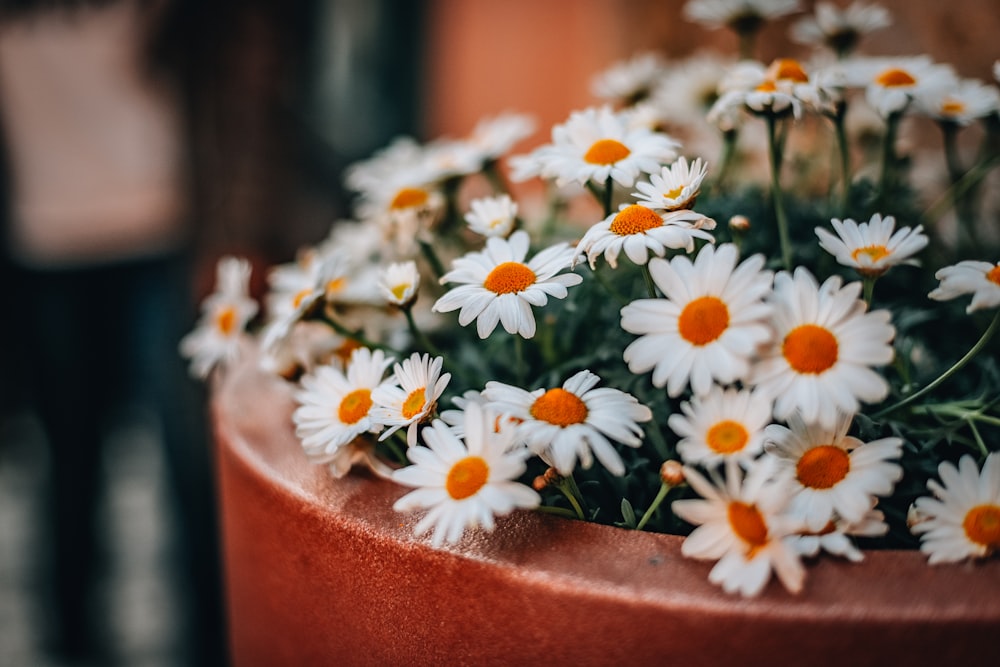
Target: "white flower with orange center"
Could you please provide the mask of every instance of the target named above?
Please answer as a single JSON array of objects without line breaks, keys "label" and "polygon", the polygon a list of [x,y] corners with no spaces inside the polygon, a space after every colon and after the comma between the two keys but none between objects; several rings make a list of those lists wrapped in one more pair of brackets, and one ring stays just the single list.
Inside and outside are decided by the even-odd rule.
[{"label": "white flower with orange center", "polygon": [[383,270],[379,284],[380,290],[388,303],[403,307],[411,305],[416,299],[419,286],[420,277],[415,261],[406,261],[408,262],[392,263]]},{"label": "white flower with orange center", "polygon": [[968,294],[972,294],[972,299],[967,309],[967,314],[982,309],[995,308],[1000,305],[1000,262],[995,263],[973,260],[963,260],[956,264],[942,268],[935,273],[935,278],[940,281],[940,285],[927,295],[934,300],[950,300]]},{"label": "white flower with orange center", "polygon": [[769,300],[774,309],[771,324],[774,330],[772,342],[752,371],[749,381],[775,397],[774,418],[784,421],[800,410],[803,421],[832,429],[837,424],[839,413],[856,414],[861,402],[874,403],[884,400],[888,393],[888,382],[872,368],[890,363],[894,355],[892,343],[895,332],[887,310],[868,311],[864,301],[860,299],[861,283],[856,281],[843,286],[840,276],[829,277],[820,287],[808,269],[799,266],[792,274],[782,271],[775,276],[774,289]]},{"label": "white flower with orange center", "polygon": [[396,500],[393,509],[404,512],[426,509],[426,513],[414,527],[414,534],[420,535],[433,528],[432,543],[436,548],[445,542],[456,543],[467,529],[479,527],[489,531],[495,526],[494,517],[508,514],[515,509],[531,509],[540,505],[540,497],[532,488],[515,481],[526,469],[525,458],[528,453],[525,449],[509,448],[512,432],[494,430],[495,414],[472,402],[464,411],[464,438],[457,436],[443,421],[437,420],[421,434],[425,446],[412,446],[406,452],[413,465],[394,471],[393,481],[417,489]]},{"label": "white flower with orange center", "polygon": [[885,535],[889,528],[881,511],[872,508],[858,522],[849,522],[839,517],[829,522],[822,528],[816,531],[809,531],[801,533],[792,538],[796,550],[803,556],[812,557],[818,555],[820,551],[846,558],[853,562],[861,562],[865,557],[854,543],[851,537],[877,537]]},{"label": "white flower with orange center", "polygon": [[599,98],[627,107],[633,106],[649,97],[651,93],[666,71],[666,63],[660,54],[655,52],[642,52],[634,55],[626,60],[619,62],[602,72],[591,81],[592,93]]},{"label": "white flower with orange center", "polygon": [[900,264],[918,264],[912,257],[928,245],[928,238],[919,224],[916,228],[903,227],[894,232],[895,220],[891,215],[883,217],[876,212],[868,222],[858,223],[851,219],[842,220],[832,218],[831,223],[837,236],[822,228],[815,229],[822,248],[835,257],[839,264],[853,268],[861,275],[867,277],[879,277],[893,266]]},{"label": "white flower with orange center", "polygon": [[230,256],[220,258],[216,266],[216,290],[202,301],[200,320],[194,329],[183,337],[179,346],[180,354],[190,360],[190,372],[194,377],[205,379],[216,366],[227,366],[238,359],[247,324],[258,312],[258,303],[248,295],[251,266],[247,260]]},{"label": "white flower with orange center", "polygon": [[956,80],[952,87],[944,87],[929,91],[917,97],[916,104],[925,113],[937,120],[962,126],[966,126],[977,120],[995,115],[1000,107],[1000,92],[995,85],[986,85],[977,80],[969,79]]},{"label": "white flower with orange center", "polygon": [[758,456],[763,448],[764,429],[771,421],[772,400],[763,393],[714,385],[707,394],[695,397],[681,404],[681,413],[670,414],[667,425],[682,439],[677,443],[677,452],[685,463],[712,466],[727,460],[734,460],[747,464]]},{"label": "white flower with orange center", "polygon": [[[648,174],[658,172],[662,164],[672,161],[676,156],[677,142],[665,134],[652,131],[647,127],[630,123],[627,116],[616,113],[608,106],[573,112],[566,123],[555,126],[552,131],[552,143],[540,147],[531,154],[536,171],[544,178],[553,178],[559,187],[575,182],[584,185],[591,182],[603,187],[609,178],[623,187],[631,187],[642,172]],[[532,173],[526,170],[514,178]]]},{"label": "white flower with orange center", "polygon": [[905,111],[915,97],[926,95],[932,95],[938,90],[953,88],[956,78],[954,71],[950,66],[935,63],[925,56],[898,58],[879,58],[859,59],[844,69],[849,83],[864,88],[867,102],[884,118]]},{"label": "white flower with orange center", "polygon": [[293,413],[296,432],[308,457],[315,463],[331,463],[331,469],[341,476],[349,469],[354,452],[347,447],[360,436],[367,433],[378,433],[383,427],[371,416],[374,405],[372,393],[385,383],[384,375],[392,361],[380,350],[373,351],[362,347],[353,352],[345,371],[330,365],[320,366],[302,378],[300,390],[294,395],[298,406]]},{"label": "white flower with orange center", "polygon": [[486,237],[508,237],[514,229],[517,219],[518,206],[508,194],[492,197],[477,198],[470,202],[470,211],[465,214],[465,219],[471,231]]},{"label": "white flower with orange center", "polygon": [[772,570],[789,592],[798,593],[802,588],[806,573],[791,539],[802,525],[784,513],[787,496],[783,483],[773,479],[773,459],[765,456],[754,462],[744,477],[739,466],[731,461],[726,467],[725,479],[720,478],[718,469],[709,470],[711,482],[693,468],[684,466],[685,479],[703,499],[679,499],[672,503],[672,510],[678,517],[698,527],[682,542],[681,552],[686,557],[718,561],[709,574],[709,580],[730,593],[738,592],[747,597],[758,595],[770,579]]},{"label": "white flower with orange center", "polygon": [[579,256],[585,255],[592,270],[601,254],[612,268],[616,268],[619,254],[623,251],[632,263],[645,266],[651,253],[662,258],[668,249],[682,249],[689,253],[694,250],[696,238],[714,243],[714,237],[707,231],[716,228],[714,220],[694,211],[684,210],[661,213],[643,204],[622,204],[619,211],[610,215],[604,220],[590,227],[578,243],[576,249]]},{"label": "white flower with orange center", "polygon": [[741,106],[756,114],[783,115],[790,113],[796,117],[800,117],[803,104],[820,109],[822,100],[819,90],[801,63],[793,59],[775,59],[768,67],[756,61],[742,61],[734,65],[719,84],[720,96],[709,112],[709,120],[715,122],[714,118],[726,115]]},{"label": "white flower with orange center", "polygon": [[657,258],[650,260],[649,270],[653,280],[665,298],[635,300],[621,309],[621,326],[625,331],[641,336],[626,347],[623,355],[631,372],[639,374],[652,370],[652,384],[657,387],[666,386],[670,397],[677,397],[690,384],[695,395],[707,394],[714,382],[729,384],[746,377],[750,370],[750,362],[759,347],[771,339],[771,330],[767,323],[772,308],[763,300],[771,288],[772,273],[763,269],[765,259],[763,255],[755,255],[738,264],[738,249],[730,243],[717,247],[707,245],[701,249],[693,262],[685,256],[678,256],[668,261]]},{"label": "white flower with orange center", "polygon": [[790,475],[789,491],[792,495],[788,509],[789,514],[802,520],[810,531],[818,531],[839,517],[850,523],[860,522],[877,501],[877,497],[889,495],[902,474],[902,468],[888,459],[899,459],[903,441],[897,437],[888,437],[866,443],[848,433],[854,416],[841,414],[833,428],[805,424],[797,414],[789,418],[787,427],[774,423],[765,429],[765,450],[779,461],[779,470]]},{"label": "white flower with orange center", "polygon": [[889,26],[893,21],[887,9],[877,4],[856,1],[843,9],[830,2],[818,2],[815,7],[815,14],[798,20],[791,28],[790,35],[795,42],[808,45],[825,45],[840,55],[853,51],[862,36]]},{"label": "white flower with orange center", "polygon": [[570,267],[577,252],[566,243],[556,244],[539,252],[529,261],[525,263],[530,241],[528,233],[518,229],[507,239],[489,238],[483,251],[469,253],[453,261],[453,269],[441,277],[441,283],[460,283],[437,300],[432,309],[436,312],[449,312],[460,309],[458,322],[463,327],[476,320],[478,337],[485,339],[493,332],[499,322],[509,334],[517,334],[525,338],[532,338],[537,330],[531,306],[543,307],[550,297],[561,299],[567,296],[569,287],[582,283],[582,277],[573,273],[561,273]]},{"label": "white flower with orange center", "polygon": [[381,385],[372,394],[373,406],[371,419],[388,428],[380,435],[379,440],[384,440],[403,427],[407,427],[407,444],[412,447],[416,444],[419,425],[432,419],[436,410],[438,400],[450,381],[451,373],[441,373],[443,361],[441,357],[432,358],[427,354],[413,353],[409,358],[395,364],[392,381]]},{"label": "white flower with orange center", "polygon": [[970,558],[983,558],[1000,551],[1000,452],[992,452],[985,459],[981,472],[972,456],[963,455],[956,466],[950,462],[942,462],[938,468],[940,483],[932,478],[926,483],[934,497],[920,497],[915,502],[915,507],[922,519],[910,529],[921,538],[921,551],[928,555],[930,564],[961,561]]},{"label": "white flower with orange center", "polygon": [[692,208],[699,193],[701,185],[707,173],[707,166],[699,156],[690,165],[683,156],[671,165],[662,167],[659,173],[652,174],[648,183],[640,181],[635,185],[638,192],[632,193],[638,203],[652,208],[672,211]]},{"label": "white flower with orange center", "polygon": [[631,395],[611,387],[596,387],[601,378],[584,369],[566,380],[561,387],[531,391],[494,381],[488,382],[482,394],[489,407],[519,422],[516,428],[517,438],[524,441],[531,450],[546,460],[562,475],[572,474],[578,459],[583,469],[591,467],[594,456],[612,474],[620,476],[625,473],[624,465],[612,441],[631,447],[640,447],[643,432],[639,424],[652,419],[652,411]]}]

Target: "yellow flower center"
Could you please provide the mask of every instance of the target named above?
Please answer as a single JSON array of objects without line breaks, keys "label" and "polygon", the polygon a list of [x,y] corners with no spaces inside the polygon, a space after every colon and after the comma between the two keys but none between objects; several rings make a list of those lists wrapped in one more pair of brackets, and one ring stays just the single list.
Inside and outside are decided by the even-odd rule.
[{"label": "yellow flower center", "polygon": [[676,187],[667,192],[663,194],[663,197],[667,199],[675,199],[683,193],[684,187],[683,185]]},{"label": "yellow flower center", "polygon": [[343,277],[338,277],[329,281],[326,286],[326,294],[335,294],[343,290],[347,283],[347,279]]},{"label": "yellow flower center", "polygon": [[312,289],[308,288],[300,291],[294,295],[292,302],[293,308],[299,308],[305,299],[312,295]]},{"label": "yellow flower center", "polygon": [[807,83],[809,80],[808,76],[799,62],[794,59],[778,59],[773,61],[768,70],[768,77],[774,80],[788,80],[800,83]]},{"label": "yellow flower center", "polygon": [[591,164],[606,165],[613,164],[629,156],[631,152],[628,147],[616,140],[612,139],[601,139],[593,144],[584,155],[583,160]]},{"label": "yellow flower center", "polygon": [[407,187],[398,191],[390,203],[390,210],[397,210],[416,207],[425,205],[429,198],[429,194],[424,190],[420,188],[411,188]]},{"label": "yellow flower center", "polygon": [[892,68],[884,71],[876,77],[875,81],[880,85],[887,88],[900,87],[908,87],[916,84],[916,79],[910,74],[902,69],[896,68]]},{"label": "yellow flower center", "polygon": [[535,273],[524,264],[517,262],[504,262],[495,267],[489,274],[483,284],[484,288],[498,294],[517,293],[534,284],[537,278]]},{"label": "yellow flower center", "polygon": [[745,503],[738,501],[731,501],[728,506],[728,519],[733,532],[741,539],[751,547],[751,553],[758,548],[766,545],[768,531],[767,526],[760,512],[755,505]]},{"label": "yellow flower center", "polygon": [[960,101],[949,98],[942,103],[940,111],[945,115],[959,115],[965,112],[966,108],[966,105]]},{"label": "yellow flower center", "polygon": [[971,508],[967,513],[963,521],[963,528],[967,536],[971,541],[989,548],[1000,548],[1000,506],[991,504],[983,504]]},{"label": "yellow flower center", "polygon": [[477,456],[469,456],[458,461],[452,466],[447,475],[445,487],[449,495],[456,500],[461,500],[474,495],[488,482],[489,468],[485,460]]},{"label": "yellow flower center", "polygon": [[396,299],[401,301],[404,297],[406,292],[411,285],[408,283],[404,283],[393,286],[390,291]]},{"label": "yellow flower center", "polygon": [[425,393],[425,388],[421,387],[411,392],[404,401],[401,409],[402,415],[405,419],[409,419],[420,413],[424,408],[426,400]]},{"label": "yellow flower center", "polygon": [[873,262],[877,262],[890,254],[890,252],[885,246],[879,245],[873,245],[855,249],[851,254],[852,258],[856,261],[859,261],[859,257],[866,256]]},{"label": "yellow flower center", "polygon": [[799,460],[796,467],[797,478],[803,486],[815,489],[829,489],[843,480],[850,470],[850,457],[844,449],[833,445],[819,445],[805,452]]},{"label": "yellow flower center", "polygon": [[775,82],[771,80],[765,80],[755,88],[756,92],[771,93],[776,92],[777,88]]},{"label": "yellow flower center", "polygon": [[706,442],[711,449],[720,454],[731,454],[742,450],[746,445],[749,439],[749,434],[743,425],[733,420],[724,420],[713,425],[708,431],[706,437]]},{"label": "yellow flower center", "polygon": [[223,335],[228,336],[232,334],[236,325],[236,312],[234,307],[228,306],[216,314],[216,324],[217,328]]},{"label": "yellow flower center", "polygon": [[350,392],[342,399],[338,409],[338,417],[342,424],[355,424],[367,415],[373,403],[371,399],[371,390],[363,388]]},{"label": "yellow flower center", "polygon": [[506,218],[495,218],[488,223],[488,229],[495,229],[500,226],[506,222]]},{"label": "yellow flower center", "polygon": [[831,368],[837,361],[839,348],[836,337],[825,328],[810,323],[797,327],[787,334],[783,343],[782,352],[792,369],[799,373],[808,374],[819,374]]},{"label": "yellow flower center", "polygon": [[986,279],[992,283],[1000,285],[1000,265],[997,265],[990,270],[986,275]]},{"label": "yellow flower center", "polygon": [[694,345],[704,345],[717,340],[729,325],[729,313],[726,304],[717,297],[705,296],[693,300],[686,305],[679,316],[678,327],[680,335],[686,340]]},{"label": "yellow flower center", "polygon": [[588,409],[582,400],[574,394],[561,388],[555,388],[547,391],[534,402],[530,410],[530,414],[537,419],[563,427],[575,424],[584,423],[588,414]]},{"label": "yellow flower center", "polygon": [[616,215],[610,226],[610,231],[620,236],[634,235],[643,233],[650,229],[661,227],[664,220],[653,210],[640,205],[630,205]]}]

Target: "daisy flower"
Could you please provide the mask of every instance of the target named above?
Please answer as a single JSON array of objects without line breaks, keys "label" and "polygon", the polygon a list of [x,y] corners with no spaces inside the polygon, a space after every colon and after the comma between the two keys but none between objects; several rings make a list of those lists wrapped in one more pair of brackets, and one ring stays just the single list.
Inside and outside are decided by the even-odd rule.
[{"label": "daisy flower", "polygon": [[689,165],[686,158],[682,156],[673,165],[661,167],[660,173],[650,175],[650,182],[639,182],[635,185],[638,192],[632,193],[638,202],[655,209],[662,209],[669,211],[692,208],[699,193],[701,184],[707,173],[707,166],[699,156]]},{"label": "daisy flower", "polygon": [[431,310],[438,312],[449,312],[460,309],[458,324],[464,327],[476,319],[478,336],[483,339],[488,338],[499,322],[509,334],[518,334],[525,338],[533,338],[537,326],[530,306],[545,306],[549,296],[560,299],[567,297],[567,287],[579,284],[583,279],[577,274],[560,272],[570,267],[576,254],[575,250],[566,243],[559,243],[537,253],[529,262],[525,263],[530,241],[527,231],[517,230],[507,240],[495,237],[488,238],[483,252],[472,252],[455,260],[452,269],[441,278],[441,283],[460,283],[437,300]]},{"label": "daisy flower", "polygon": [[851,537],[877,537],[885,535],[889,528],[881,511],[872,509],[858,522],[848,522],[839,516],[818,531],[801,533],[792,538],[795,549],[803,556],[812,557],[818,555],[820,551],[845,558],[853,562],[861,562],[864,558],[863,554],[852,541]]},{"label": "daisy flower", "polygon": [[807,268],[797,267],[793,275],[783,271],[777,274],[769,301],[774,308],[771,323],[775,333],[772,342],[752,371],[749,381],[775,397],[774,417],[784,421],[798,409],[804,421],[832,429],[837,423],[839,413],[855,414],[860,407],[859,400],[871,403],[882,401],[888,394],[888,382],[871,367],[890,363],[894,354],[891,342],[895,334],[888,310],[866,311],[866,304],[860,298],[861,282],[853,282],[843,286],[840,276],[831,276],[820,286]]},{"label": "daisy flower", "polygon": [[465,215],[465,219],[471,231],[486,237],[508,237],[515,227],[518,209],[517,203],[507,194],[494,197],[488,197],[475,199],[470,202],[470,211]]},{"label": "daisy flower", "polygon": [[227,366],[238,359],[246,325],[258,312],[258,303],[248,295],[251,266],[247,260],[231,256],[221,257],[216,266],[216,290],[201,303],[201,317],[196,327],[180,341],[180,354],[190,360],[190,372],[194,377],[205,379],[215,366]]},{"label": "daisy flower", "polygon": [[833,3],[825,2],[818,2],[815,7],[815,14],[798,20],[790,29],[790,35],[795,42],[808,45],[825,45],[840,55],[852,52],[862,36],[890,26],[893,20],[888,10],[880,5],[857,1],[842,9]]},{"label": "daisy flower", "polygon": [[1000,452],[993,452],[987,456],[981,472],[970,455],[963,455],[956,466],[946,461],[939,464],[938,471],[941,482],[932,479],[926,484],[935,497],[921,497],[914,502],[923,519],[910,528],[914,534],[919,534],[921,539],[921,551],[928,555],[930,564],[959,561],[969,558],[987,557],[1000,549]]},{"label": "daisy flower", "polygon": [[584,369],[566,380],[561,387],[530,391],[495,381],[488,382],[482,395],[490,407],[520,422],[516,429],[518,438],[524,441],[532,451],[544,457],[562,475],[571,475],[578,458],[583,469],[591,467],[594,455],[611,474],[622,476],[625,471],[623,462],[612,444],[612,440],[634,448],[641,445],[642,430],[639,424],[652,418],[651,410],[631,395],[611,387],[595,388],[601,378]]},{"label": "daisy flower", "polygon": [[443,360],[440,356],[433,359],[427,354],[414,353],[407,359],[394,365],[394,374],[391,382],[384,383],[372,392],[371,398],[373,402],[372,419],[388,428],[380,435],[379,440],[384,440],[402,427],[407,426],[407,442],[410,447],[415,446],[419,425],[433,418],[438,400],[450,381],[451,373],[441,373]]},{"label": "daisy flower", "polygon": [[747,597],[756,596],[763,590],[773,571],[789,592],[797,593],[802,589],[805,571],[791,539],[799,527],[798,523],[783,513],[786,498],[784,486],[772,479],[773,459],[765,456],[754,463],[744,478],[739,467],[733,463],[726,466],[726,479],[721,479],[716,468],[710,471],[711,482],[693,468],[684,467],[685,479],[702,498],[677,500],[672,503],[672,511],[680,518],[698,527],[682,543],[681,552],[686,557],[718,561],[709,574],[709,581],[720,586],[728,593],[738,592]]},{"label": "daisy flower", "polygon": [[950,300],[966,294],[972,294],[972,300],[966,310],[967,314],[977,310],[993,308],[1000,306],[1000,262],[994,263],[972,260],[963,260],[956,264],[942,268],[935,273],[935,278],[940,281],[940,285],[928,294],[931,299],[940,300]]},{"label": "daisy flower", "polygon": [[536,129],[536,120],[530,115],[510,112],[505,112],[492,117],[482,119],[475,125],[467,141],[478,149],[486,161],[495,160],[509,151],[515,144],[531,135]]},{"label": "daisy flower", "polygon": [[420,277],[415,261],[407,261],[399,263],[392,263],[383,270],[379,283],[379,287],[382,294],[389,303],[402,307],[410,306],[416,299],[419,286]]},{"label": "daisy flower", "polygon": [[592,92],[596,97],[630,107],[648,98],[665,71],[666,64],[662,57],[656,52],[637,53],[625,61],[617,63],[594,78],[591,85]]},{"label": "daisy flower", "polygon": [[[603,186],[609,178],[624,187],[631,187],[640,173],[658,172],[662,164],[672,161],[676,156],[677,142],[665,134],[655,132],[644,126],[629,124],[627,116],[616,113],[608,106],[573,112],[566,123],[555,126],[552,131],[552,143],[541,146],[532,153],[536,171],[544,178],[554,178],[557,186],[561,187],[574,182],[584,185],[590,182]],[[515,179],[524,174],[514,174]]]},{"label": "daisy flower", "polygon": [[956,76],[950,66],[933,63],[927,56],[893,58],[873,58],[859,59],[844,70],[850,84],[864,88],[867,102],[884,118],[904,111],[915,97],[934,94],[935,90],[953,88]]},{"label": "daisy flower", "polygon": [[668,425],[681,439],[677,444],[677,452],[686,464],[716,465],[726,460],[734,460],[746,464],[756,458],[763,448],[765,427],[770,423],[772,405],[769,397],[759,392],[722,387],[716,384],[705,396],[696,396],[680,405],[681,412],[670,415]]},{"label": "daisy flower", "polygon": [[623,251],[632,262],[639,265],[646,265],[650,252],[662,258],[667,249],[684,249],[686,253],[694,250],[696,237],[714,243],[714,238],[707,230],[715,229],[715,221],[693,211],[685,210],[660,213],[642,204],[622,204],[619,211],[608,216],[605,220],[590,227],[576,246],[577,257],[585,254],[592,269],[601,254],[612,268],[616,268],[619,254]]},{"label": "daisy flower", "polygon": [[898,264],[918,264],[912,257],[928,244],[928,237],[922,233],[923,228],[919,225],[914,229],[905,226],[894,232],[895,219],[875,212],[868,222],[857,223],[851,219],[832,219],[831,223],[838,236],[822,228],[815,229],[822,248],[835,257],[839,264],[853,268],[864,277],[879,277],[891,267]]},{"label": "daisy flower", "polygon": [[721,82],[719,88],[720,96],[709,112],[709,120],[715,122],[714,118],[730,113],[732,109],[741,106],[757,114],[773,114],[782,115],[790,112],[796,119],[801,115],[803,104],[815,109],[825,109],[824,100],[833,94],[822,95],[818,85],[810,77],[803,65],[792,58],[775,59],[768,67],[756,61],[745,60],[734,65]]},{"label": "daisy flower", "polygon": [[398,499],[393,506],[396,511],[403,512],[424,509],[429,510],[414,527],[414,533],[419,536],[433,528],[431,541],[434,546],[458,541],[466,529],[479,526],[488,531],[493,529],[495,516],[505,515],[517,508],[532,509],[541,504],[540,496],[532,488],[515,481],[526,470],[525,457],[528,450],[508,448],[511,432],[497,432],[491,427],[497,416],[473,403],[464,410],[464,441],[438,419],[421,435],[427,446],[413,446],[406,451],[413,465],[394,471],[393,481],[417,489]]},{"label": "daisy flower", "polygon": [[1000,93],[996,86],[984,84],[978,80],[964,79],[955,81],[953,86],[934,89],[917,97],[916,102],[920,109],[936,120],[967,126],[976,120],[990,116],[996,113],[1000,107]]},{"label": "daisy flower", "polygon": [[308,457],[316,463],[330,463],[339,478],[350,468],[355,453],[346,447],[364,433],[378,433],[383,427],[373,417],[373,392],[384,384],[385,371],[392,362],[381,350],[372,351],[367,348],[358,348],[353,353],[345,371],[329,365],[321,366],[301,379],[301,389],[294,395],[298,406],[293,413],[296,432]]},{"label": "daisy flower", "polygon": [[657,387],[667,386],[668,395],[677,397],[689,383],[695,395],[707,394],[714,382],[726,384],[742,379],[749,373],[751,360],[759,346],[771,339],[771,331],[767,324],[771,308],[763,301],[772,283],[772,273],[763,269],[765,258],[758,253],[737,265],[738,249],[730,243],[717,247],[707,245],[701,249],[693,263],[685,256],[678,256],[668,261],[657,258],[650,261],[649,270],[654,282],[666,298],[636,300],[621,309],[621,326],[625,331],[641,336],[626,347],[624,357],[630,371],[637,374],[652,370],[652,384]]},{"label": "daisy flower", "polygon": [[773,423],[765,429],[765,449],[779,461],[778,471],[788,473],[791,498],[788,508],[789,514],[803,521],[810,531],[819,531],[838,516],[851,523],[860,522],[876,502],[876,497],[890,494],[902,474],[902,467],[887,460],[901,456],[902,440],[896,437],[889,437],[866,443],[847,434],[854,416],[841,414],[833,428],[807,424],[795,413],[788,420],[788,427]]},{"label": "daisy flower", "polygon": [[[463,395],[452,398],[452,402],[456,409],[441,410],[440,419],[449,426],[454,433],[460,438],[464,437],[465,421],[464,412],[471,403],[483,407],[488,403],[479,390],[466,390]],[[501,414],[495,419],[494,426],[495,431],[514,429],[520,421],[508,415]],[[509,444],[509,448],[524,447],[524,443],[517,439],[512,439]]]},{"label": "daisy flower", "polygon": [[683,6],[683,15],[685,19],[711,28],[743,26],[749,24],[759,24],[767,20],[781,17],[800,10],[799,0],[690,0]]}]

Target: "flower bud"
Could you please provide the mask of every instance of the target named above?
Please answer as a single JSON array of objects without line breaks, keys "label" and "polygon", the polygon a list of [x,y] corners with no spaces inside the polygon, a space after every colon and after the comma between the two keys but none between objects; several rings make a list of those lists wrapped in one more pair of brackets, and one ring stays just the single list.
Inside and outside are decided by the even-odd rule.
[{"label": "flower bud", "polygon": [[685,477],[682,464],[678,461],[674,460],[667,460],[661,465],[660,472],[660,477],[663,483],[669,486],[674,487],[684,483]]}]

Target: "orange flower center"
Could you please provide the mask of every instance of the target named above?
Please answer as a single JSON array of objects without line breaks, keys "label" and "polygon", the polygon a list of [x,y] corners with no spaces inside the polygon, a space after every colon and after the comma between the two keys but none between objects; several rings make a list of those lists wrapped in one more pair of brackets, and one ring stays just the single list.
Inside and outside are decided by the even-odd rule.
[{"label": "orange flower center", "polygon": [[752,551],[767,544],[767,537],[768,531],[766,523],[756,506],[737,501],[731,501],[728,506],[728,519],[734,533],[751,547]]},{"label": "orange flower center", "polygon": [[873,245],[871,246],[861,247],[854,250],[851,255],[855,261],[859,261],[859,257],[863,256],[867,256],[872,262],[876,262],[889,255],[890,253],[886,247],[881,245]]},{"label": "orange flower center", "polygon": [[686,340],[694,345],[704,345],[716,340],[727,329],[729,322],[729,313],[726,304],[716,297],[704,296],[693,300],[686,305],[679,316],[678,325],[680,335]]},{"label": "orange flower center", "polygon": [[771,93],[776,92],[777,88],[775,82],[771,80],[766,80],[760,84],[755,88],[756,92]]},{"label": "orange flower center", "polygon": [[530,410],[531,415],[537,419],[563,427],[584,422],[588,414],[588,409],[582,400],[574,394],[561,388],[555,388],[547,391],[534,402]]},{"label": "orange flower center", "polygon": [[906,71],[898,68],[892,68],[883,72],[876,77],[875,81],[880,85],[887,88],[900,87],[908,87],[916,84],[916,79]]},{"label": "orange flower center", "polygon": [[299,308],[305,299],[312,295],[312,289],[308,288],[300,291],[294,295],[292,302],[293,308]]},{"label": "orange flower center", "polygon": [[449,495],[456,500],[461,500],[474,495],[488,482],[489,468],[485,460],[477,456],[469,456],[458,461],[452,466],[447,475],[445,487]]},{"label": "orange flower center", "polygon": [[995,284],[1000,285],[1000,265],[997,265],[990,270],[986,275],[987,280]]},{"label": "orange flower center", "polygon": [[959,115],[965,112],[966,108],[966,105],[960,101],[952,99],[947,99],[941,106],[941,113],[945,115]]},{"label": "orange flower center", "polygon": [[809,80],[808,76],[798,61],[794,59],[778,59],[773,61],[768,70],[768,75],[770,79],[777,80],[788,80],[800,83],[807,83]]},{"label": "orange flower center", "polygon": [[991,504],[982,504],[974,507],[968,511],[963,522],[963,528],[968,538],[973,542],[991,548],[1000,548],[1000,506]]},{"label": "orange flower center", "polygon": [[424,190],[420,188],[403,188],[396,193],[389,206],[390,210],[397,210],[416,207],[425,205],[429,198],[429,194]]},{"label": "orange flower center", "polygon": [[846,451],[833,445],[820,445],[809,450],[803,454],[796,466],[797,478],[803,486],[815,489],[829,489],[843,480],[847,475],[850,469],[850,458]]},{"label": "orange flower center", "polygon": [[369,389],[362,388],[349,393],[342,399],[338,409],[338,417],[342,424],[355,424],[367,415],[373,403],[371,399],[371,393]]},{"label": "orange flower center", "polygon": [[495,267],[486,278],[483,285],[486,289],[498,294],[503,294],[520,292],[536,282],[537,277],[535,273],[524,264],[517,262],[504,262]]},{"label": "orange flower center", "polygon": [[353,339],[345,339],[343,343],[336,348],[333,352],[336,357],[341,360],[344,365],[348,363],[354,350],[363,346],[360,343]]},{"label": "orange flower center", "polygon": [[731,454],[742,450],[746,445],[749,439],[749,434],[743,425],[733,420],[724,420],[713,425],[708,431],[706,441],[709,447],[714,451],[720,454]]},{"label": "orange flower center", "polygon": [[601,139],[593,144],[584,155],[583,160],[591,164],[606,165],[613,164],[629,156],[631,152],[628,147],[616,140],[612,139]]},{"label": "orange flower center", "polygon": [[326,288],[326,294],[334,294],[340,291],[345,287],[347,283],[347,279],[343,277],[339,277],[331,280],[327,283]]},{"label": "orange flower center", "polygon": [[611,224],[610,231],[621,236],[640,234],[650,229],[661,227],[664,221],[655,211],[640,205],[630,205],[617,214]]},{"label": "orange flower center", "polygon": [[811,324],[805,324],[797,327],[787,334],[783,342],[782,353],[792,368],[797,372],[805,374],[819,374],[831,368],[837,361],[839,348],[836,337],[825,328]]},{"label": "orange flower center", "polygon": [[409,419],[420,413],[424,408],[426,401],[425,392],[425,388],[421,387],[411,392],[404,401],[401,409],[402,415],[405,419]]},{"label": "orange flower center", "polygon": [[218,329],[223,335],[228,336],[232,334],[236,325],[236,315],[235,308],[228,306],[216,314],[216,325]]}]

